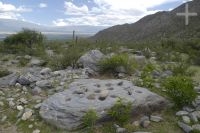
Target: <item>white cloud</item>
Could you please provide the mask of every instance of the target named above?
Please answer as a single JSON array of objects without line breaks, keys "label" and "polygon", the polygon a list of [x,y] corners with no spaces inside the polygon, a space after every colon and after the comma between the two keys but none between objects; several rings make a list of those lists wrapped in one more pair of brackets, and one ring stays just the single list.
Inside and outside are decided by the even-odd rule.
[{"label": "white cloud", "polygon": [[87,6],[86,5],[80,6],[80,7],[75,5],[71,2],[67,2],[67,1],[63,4],[66,6],[64,6],[66,10],[65,13],[67,15],[83,15],[88,13],[88,11],[89,11]]},{"label": "white cloud", "polygon": [[0,18],[7,19],[16,19],[22,16],[21,15],[20,13],[25,12],[29,12],[33,10],[29,8],[24,7],[26,6],[21,6],[17,7],[11,4],[4,3],[0,1]]},{"label": "white cloud", "polygon": [[65,14],[66,14],[68,18],[61,19],[55,20],[54,19],[53,24],[58,26],[71,25],[104,25],[109,26],[118,24],[131,23],[132,23],[147,15],[152,14],[158,11],[159,10],[148,10],[156,6],[172,2],[180,1],[184,1],[182,0],[93,0],[93,2],[97,5],[90,8],[88,8],[87,5],[78,6],[73,3],[74,2],[65,2]]},{"label": "white cloud", "polygon": [[45,3],[40,3],[39,6],[39,8],[46,8],[47,6],[47,4]]}]

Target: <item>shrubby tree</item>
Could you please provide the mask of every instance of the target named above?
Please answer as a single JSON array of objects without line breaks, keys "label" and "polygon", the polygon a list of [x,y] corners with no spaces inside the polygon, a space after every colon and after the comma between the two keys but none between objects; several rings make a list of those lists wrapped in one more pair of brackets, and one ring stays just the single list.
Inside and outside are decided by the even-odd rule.
[{"label": "shrubby tree", "polygon": [[44,39],[44,37],[41,33],[34,30],[27,29],[23,29],[23,30],[19,32],[16,34],[9,36],[4,39],[4,44],[7,45],[17,45],[21,44],[26,46],[30,48],[32,48],[33,45],[36,44],[42,43]]}]

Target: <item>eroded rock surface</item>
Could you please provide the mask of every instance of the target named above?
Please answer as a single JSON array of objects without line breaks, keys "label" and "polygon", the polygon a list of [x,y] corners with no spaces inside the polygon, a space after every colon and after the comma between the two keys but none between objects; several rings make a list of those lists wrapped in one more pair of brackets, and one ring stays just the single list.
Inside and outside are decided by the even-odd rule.
[{"label": "eroded rock surface", "polygon": [[132,102],[133,107],[132,109],[134,114],[138,113],[139,114],[149,113],[155,111],[163,109],[168,103],[164,98],[144,88],[134,86],[131,81],[121,80],[110,80],[88,79],[79,79],[69,85],[69,89],[62,92],[56,94],[50,97],[42,103],[40,110],[41,117],[49,123],[58,127],[66,129],[71,130],[78,128],[81,124],[81,119],[84,115],[89,109],[94,109],[100,117],[100,120],[105,120],[107,117],[107,110],[111,108],[115,103],[118,99],[118,97],[123,98],[131,102]]}]

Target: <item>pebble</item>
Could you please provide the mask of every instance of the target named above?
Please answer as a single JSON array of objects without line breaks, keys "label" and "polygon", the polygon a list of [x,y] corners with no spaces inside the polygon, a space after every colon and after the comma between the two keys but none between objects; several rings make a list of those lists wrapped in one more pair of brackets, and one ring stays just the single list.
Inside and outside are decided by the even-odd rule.
[{"label": "pebble", "polygon": [[16,104],[12,101],[9,101],[9,107],[13,108],[15,105]]},{"label": "pebble", "polygon": [[24,107],[20,105],[18,107],[17,105],[17,110],[21,111],[22,109],[23,111]]},{"label": "pebble", "polygon": [[17,83],[15,85],[16,88],[21,88],[23,86],[21,84]]},{"label": "pebble", "polygon": [[7,118],[7,116],[3,116],[1,120],[1,122],[5,122]]},{"label": "pebble", "polygon": [[26,112],[22,115],[22,120],[26,121],[26,120],[30,119],[30,118],[32,115],[33,114],[31,110]]},{"label": "pebble", "polygon": [[4,103],[0,101],[0,105],[1,107],[4,106]]}]

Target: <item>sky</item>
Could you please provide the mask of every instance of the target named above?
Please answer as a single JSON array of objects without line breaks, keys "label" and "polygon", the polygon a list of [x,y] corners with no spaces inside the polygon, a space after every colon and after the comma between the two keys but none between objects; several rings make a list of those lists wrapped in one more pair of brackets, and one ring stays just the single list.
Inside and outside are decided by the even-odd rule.
[{"label": "sky", "polygon": [[10,19],[21,20],[39,24],[41,25],[56,26],[62,26],[81,25],[104,26],[110,26],[114,25],[127,23],[131,23],[135,22],[145,16],[160,11],[167,11],[171,10],[185,2],[185,0],[0,0],[0,19]]}]

